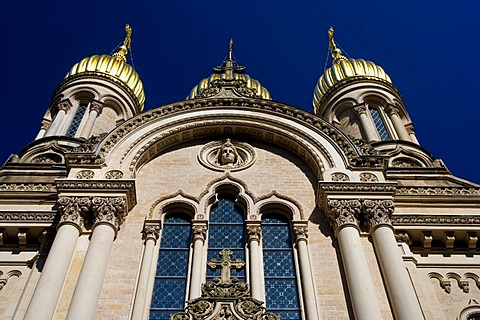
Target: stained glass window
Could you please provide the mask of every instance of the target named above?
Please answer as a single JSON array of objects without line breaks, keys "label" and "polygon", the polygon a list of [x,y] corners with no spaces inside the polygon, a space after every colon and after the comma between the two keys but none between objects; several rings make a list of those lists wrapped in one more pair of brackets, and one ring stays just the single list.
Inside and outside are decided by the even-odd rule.
[{"label": "stained glass window", "polygon": [[370,111],[374,124],[381,139],[382,140],[389,140],[390,138],[387,130],[386,129],[385,125],[378,110],[374,108],[371,108]]},{"label": "stained glass window", "polygon": [[189,262],[189,251],[191,240],[191,218],[183,214],[175,214],[166,217],[163,223],[159,254],[153,292],[149,319],[156,320],[168,320],[170,315],[175,312],[182,311],[184,307],[184,303],[186,295],[187,273]]},{"label": "stained glass window", "polygon": [[[232,259],[236,261],[237,257],[246,263],[245,254],[244,217],[243,213],[239,207],[235,205],[235,197],[225,196],[219,196],[218,201],[212,208],[210,213],[208,243],[207,262],[214,258],[220,260],[219,252],[223,249],[228,249],[233,252]],[[240,270],[234,269],[231,270],[231,276],[239,279],[240,281],[245,282],[245,268]],[[220,269],[214,271],[207,268],[207,282],[216,277],[220,278]]]},{"label": "stained glass window", "polygon": [[65,136],[74,137],[81,122],[87,108],[87,104],[80,104],[77,109],[69,128],[68,129]]},{"label": "stained glass window", "polygon": [[290,319],[301,320],[295,268],[292,247],[292,243],[289,220],[282,216],[265,216],[262,220],[262,238],[265,286],[266,304],[266,308],[270,311],[275,313],[285,319]]}]

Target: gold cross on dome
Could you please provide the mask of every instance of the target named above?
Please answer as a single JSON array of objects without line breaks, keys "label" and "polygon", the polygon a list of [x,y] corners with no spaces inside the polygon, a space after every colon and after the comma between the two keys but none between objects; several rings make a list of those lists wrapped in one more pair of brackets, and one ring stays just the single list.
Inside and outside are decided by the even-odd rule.
[{"label": "gold cross on dome", "polygon": [[241,259],[237,259],[234,261],[232,261],[231,257],[233,253],[232,250],[224,249],[220,251],[221,260],[219,261],[214,258],[210,260],[207,264],[210,269],[214,270],[221,269],[221,283],[226,283],[230,282],[230,269],[241,269],[245,264]]}]

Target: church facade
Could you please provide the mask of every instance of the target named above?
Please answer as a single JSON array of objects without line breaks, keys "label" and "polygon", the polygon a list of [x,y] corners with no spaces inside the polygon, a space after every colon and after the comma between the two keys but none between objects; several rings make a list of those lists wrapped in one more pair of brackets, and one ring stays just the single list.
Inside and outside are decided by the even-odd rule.
[{"label": "church facade", "polygon": [[91,55],[75,64],[55,92],[36,139],[8,159],[0,171],[0,318],[5,319],[303,319],[411,320],[415,319],[480,320],[480,186],[452,175],[440,159],[435,159],[418,142],[403,99],[386,72],[372,61],[345,58],[335,42],[332,28],[329,32],[329,46],[333,61],[316,85],[313,98],[314,114],[273,100],[268,90],[233,59],[231,42],[226,60],[190,91],[186,100],[144,111],[145,96],[139,74],[127,63],[132,30],[127,24],[125,40],[114,55]]}]

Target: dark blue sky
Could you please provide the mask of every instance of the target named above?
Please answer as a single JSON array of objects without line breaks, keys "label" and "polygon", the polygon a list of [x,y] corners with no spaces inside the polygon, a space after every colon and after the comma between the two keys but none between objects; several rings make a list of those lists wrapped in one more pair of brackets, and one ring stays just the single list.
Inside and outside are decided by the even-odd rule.
[{"label": "dark blue sky", "polygon": [[10,153],[17,153],[36,136],[42,116],[49,105],[54,90],[74,63],[91,54],[108,54],[123,40],[125,23],[130,23],[133,29],[132,49],[134,66],[144,82],[147,109],[183,99],[200,79],[209,75],[212,67],[221,63],[226,54],[229,38],[234,37],[234,53],[238,62],[247,67],[247,72],[269,89],[273,99],[310,111],[313,89],[324,68],[328,48],[327,31],[330,25],[334,25],[337,42],[351,58],[362,58],[376,62],[386,70],[401,93],[414,124],[419,142],[437,158],[442,158],[454,175],[480,183],[478,129],[480,114],[477,98],[480,70],[480,60],[476,55],[480,47],[480,1],[474,1],[363,1],[168,1],[117,1],[113,2],[31,1],[7,1],[0,6],[2,29],[0,58],[3,64],[0,74],[2,113],[0,160],[2,164]]}]

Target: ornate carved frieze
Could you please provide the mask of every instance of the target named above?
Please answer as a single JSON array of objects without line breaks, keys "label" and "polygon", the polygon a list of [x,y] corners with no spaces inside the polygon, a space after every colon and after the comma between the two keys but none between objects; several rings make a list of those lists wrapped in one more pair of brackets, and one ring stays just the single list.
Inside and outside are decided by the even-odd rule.
[{"label": "ornate carved frieze", "polygon": [[437,224],[442,225],[480,225],[480,215],[398,215],[400,216],[393,215],[391,218],[393,225],[433,225]]},{"label": "ornate carved frieze", "polygon": [[466,272],[463,277],[459,274],[455,272],[449,272],[445,274],[445,276],[439,273],[435,272],[431,272],[427,275],[432,279],[437,279],[441,288],[447,293],[451,293],[452,288],[450,279],[454,279],[457,284],[459,289],[460,289],[465,293],[469,293],[470,287],[469,289],[469,284],[468,279],[472,279],[480,290],[480,279],[478,275],[474,273]]},{"label": "ornate carved frieze", "polygon": [[260,242],[261,237],[262,233],[261,231],[261,227],[257,225],[247,225],[246,230],[248,242],[255,241]]},{"label": "ornate carved frieze", "polygon": [[391,200],[364,200],[363,204],[365,212],[365,218],[367,222],[367,225],[371,228],[381,224],[387,224],[391,225],[391,217],[394,211],[394,202]]},{"label": "ornate carved frieze", "polygon": [[53,222],[56,216],[56,212],[28,212],[0,212],[0,221],[12,221],[33,222]]},{"label": "ornate carved frieze", "polygon": [[117,230],[123,222],[127,214],[126,205],[126,201],[125,197],[93,197],[91,201],[95,224],[103,222],[106,222],[113,225]]},{"label": "ornate carved frieze", "polygon": [[205,167],[218,171],[223,171],[227,170],[232,171],[236,171],[248,168],[253,164],[256,158],[254,149],[249,145],[245,143],[232,141],[228,139],[225,141],[216,141],[206,144],[200,151],[198,155],[198,159]]},{"label": "ornate carved frieze", "polygon": [[158,240],[160,232],[160,227],[158,223],[146,223],[142,232],[142,236],[143,240],[147,241],[148,239],[152,239],[156,242]]},{"label": "ornate carved frieze", "polygon": [[56,188],[55,184],[49,183],[20,183],[22,184],[14,183],[2,183],[4,184],[0,184],[0,191],[45,191],[56,192]]},{"label": "ornate carved frieze", "polygon": [[79,226],[83,226],[91,208],[91,201],[89,197],[74,197],[60,196],[57,202],[58,206],[58,210],[60,214],[60,223],[65,222],[73,223]]},{"label": "ornate carved frieze", "polygon": [[361,202],[358,200],[345,200],[327,200],[327,209],[326,216],[333,230],[335,230],[339,227],[348,224],[359,225],[359,218],[361,211]]},{"label": "ornate carved frieze", "polygon": [[461,187],[400,187],[396,189],[396,194],[401,195],[458,195],[465,196],[480,195],[480,188],[474,187],[469,188]]}]

